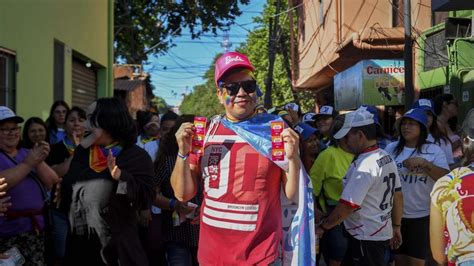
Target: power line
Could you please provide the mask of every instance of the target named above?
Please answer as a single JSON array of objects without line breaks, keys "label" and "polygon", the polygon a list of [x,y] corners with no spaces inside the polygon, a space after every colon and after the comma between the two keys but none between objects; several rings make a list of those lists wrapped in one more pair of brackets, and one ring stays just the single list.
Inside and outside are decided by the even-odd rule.
[{"label": "power line", "polygon": [[304,1],[301,2],[301,3],[295,6],[284,11],[277,14],[272,15],[269,17],[276,17],[282,14],[288,13],[302,5],[304,5]]},{"label": "power line", "polygon": [[154,76],[162,79],[182,80],[187,79],[199,78],[203,78],[204,74],[200,75],[186,76],[184,76],[177,77],[161,76],[156,75]]}]

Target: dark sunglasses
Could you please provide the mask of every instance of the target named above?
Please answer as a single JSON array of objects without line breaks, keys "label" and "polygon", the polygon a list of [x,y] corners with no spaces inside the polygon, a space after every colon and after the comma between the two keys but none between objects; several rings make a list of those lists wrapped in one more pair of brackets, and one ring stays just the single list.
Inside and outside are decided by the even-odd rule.
[{"label": "dark sunglasses", "polygon": [[257,85],[256,80],[246,80],[248,81],[244,81],[232,83],[224,83],[221,87],[225,88],[230,96],[236,96],[241,87],[246,93],[253,93],[257,90]]}]

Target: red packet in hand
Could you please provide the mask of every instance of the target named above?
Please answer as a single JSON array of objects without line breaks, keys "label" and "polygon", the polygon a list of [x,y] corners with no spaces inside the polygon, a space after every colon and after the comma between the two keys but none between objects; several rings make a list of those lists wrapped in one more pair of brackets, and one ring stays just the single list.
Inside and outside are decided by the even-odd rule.
[{"label": "red packet in hand", "polygon": [[203,152],[204,144],[204,140],[206,132],[207,118],[205,117],[195,117],[194,120],[194,126],[195,130],[192,142],[192,152],[196,154],[200,154]]},{"label": "red packet in hand", "polygon": [[272,160],[275,161],[283,161],[284,159],[284,143],[282,139],[281,134],[285,126],[283,121],[274,121],[272,122],[271,123],[271,127],[272,149]]}]

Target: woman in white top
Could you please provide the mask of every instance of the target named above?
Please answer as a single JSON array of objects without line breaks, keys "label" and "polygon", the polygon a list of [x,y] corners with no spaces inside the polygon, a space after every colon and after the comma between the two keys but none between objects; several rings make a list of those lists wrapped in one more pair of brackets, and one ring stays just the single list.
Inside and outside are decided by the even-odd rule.
[{"label": "woman in white top", "polygon": [[429,255],[429,227],[430,193],[435,181],[447,173],[449,168],[446,158],[440,147],[434,144],[427,143],[428,130],[427,125],[427,117],[424,110],[416,108],[408,111],[402,118],[399,127],[400,137],[398,141],[390,144],[386,147],[386,151],[390,154],[397,164],[398,171],[401,179],[402,191],[404,199],[403,216],[401,228],[403,243],[396,252],[396,265],[424,265]]},{"label": "woman in white top", "polygon": [[452,145],[453,155],[455,159],[460,159],[462,156],[461,146],[462,146],[461,140],[459,135],[455,133],[458,113],[458,104],[455,98],[450,94],[442,94],[434,97],[434,109],[438,119],[438,124],[443,133],[450,139]]},{"label": "woman in white top", "polygon": [[440,129],[437,118],[434,108],[434,103],[429,99],[419,99],[414,104],[413,108],[419,108],[424,110],[428,120],[427,121],[428,134],[427,141],[434,144],[438,145],[442,149],[445,154],[448,163],[451,169],[455,168],[453,154],[451,142],[447,135],[443,133],[442,129]]}]

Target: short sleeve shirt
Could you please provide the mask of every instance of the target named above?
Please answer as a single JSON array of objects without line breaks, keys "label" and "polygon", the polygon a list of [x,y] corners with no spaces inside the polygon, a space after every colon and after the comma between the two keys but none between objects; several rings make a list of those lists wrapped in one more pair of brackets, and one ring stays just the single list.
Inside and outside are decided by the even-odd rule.
[{"label": "short sleeve shirt", "polygon": [[439,143],[435,143],[435,140],[431,134],[429,134],[427,140],[428,141],[439,146],[443,151],[445,154],[448,164],[452,164],[454,163],[454,159],[453,155],[452,146],[450,142],[445,140],[446,139],[440,139],[440,141]]},{"label": "short sleeve shirt", "polygon": [[[41,188],[40,188],[38,183],[29,175],[25,176],[19,183],[7,191],[7,196],[10,196],[12,205],[9,209],[9,211],[22,211],[33,210],[41,212],[44,204]],[[30,217],[21,217],[9,220],[2,216],[0,219],[0,237],[4,237],[13,236],[22,233],[34,231],[32,220]],[[0,172],[16,166],[16,164],[11,161],[2,153],[0,153]],[[21,148],[13,159],[19,163],[24,161],[28,153],[28,150]],[[44,219],[42,214],[35,215],[35,217],[38,222],[41,229],[44,227]]]},{"label": "short sleeve shirt", "polygon": [[400,190],[401,187],[396,165],[391,157],[383,150],[377,147],[377,149],[360,154],[351,165],[344,179],[344,189],[339,202],[346,204],[356,209],[344,222],[346,230],[355,238],[360,240],[381,241],[387,240],[392,238],[392,231],[391,216],[395,191]]},{"label": "short sleeve shirt", "polygon": [[419,152],[414,148],[405,147],[398,156],[395,153],[395,148],[398,142],[395,142],[387,146],[386,150],[392,157],[395,160],[401,180],[404,200],[403,201],[403,218],[419,218],[428,216],[430,211],[430,193],[435,182],[426,172],[414,172],[404,167],[403,162],[407,159],[413,157],[421,157],[434,164],[435,166],[449,170],[449,166],[444,153],[439,146],[432,144],[424,144]]},{"label": "short sleeve shirt", "polygon": [[204,184],[203,201],[201,205],[201,216],[198,258],[200,265],[267,265],[278,259],[278,248],[282,239],[280,191],[281,187],[281,169],[273,162],[260,154],[245,141],[231,130],[219,124],[216,131],[208,137],[202,156],[192,154],[189,159],[191,164],[198,167]]},{"label": "short sleeve shirt", "polygon": [[474,170],[465,167],[455,169],[445,176],[437,180],[431,193],[431,200],[433,204],[442,214],[445,220],[447,243],[447,256],[449,261],[458,263],[469,260],[474,260]]},{"label": "short sleeve shirt", "polygon": [[[343,185],[342,184],[342,180],[346,173],[353,159],[353,154],[349,153],[338,147],[331,146],[318,155],[310,171],[310,175],[313,186],[313,191],[314,195],[319,196],[324,193],[322,198],[333,201],[337,204],[338,201],[342,192]],[[325,205],[324,201],[320,200],[321,206]]]}]

